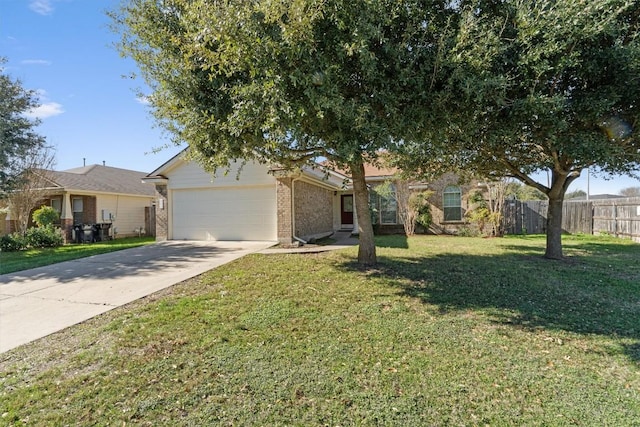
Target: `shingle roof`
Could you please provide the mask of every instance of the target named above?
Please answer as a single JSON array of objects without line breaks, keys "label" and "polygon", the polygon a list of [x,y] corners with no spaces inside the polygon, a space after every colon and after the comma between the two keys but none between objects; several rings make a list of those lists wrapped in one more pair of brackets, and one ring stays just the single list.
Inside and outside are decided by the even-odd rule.
[{"label": "shingle roof", "polygon": [[[366,178],[370,178],[391,177],[396,175],[401,171],[397,168],[377,166],[369,163],[364,163],[365,175]],[[350,176],[350,171],[337,167],[331,162],[326,161],[321,163],[321,164],[330,168],[337,172],[342,174],[346,176]]]},{"label": "shingle roof", "polygon": [[141,181],[147,174],[142,172],[99,165],[91,165],[83,167],[62,171],[48,171],[47,175],[56,185],[61,187],[68,191],[76,190],[81,191],[90,191],[110,193],[149,196],[153,197],[155,193],[154,187]]}]

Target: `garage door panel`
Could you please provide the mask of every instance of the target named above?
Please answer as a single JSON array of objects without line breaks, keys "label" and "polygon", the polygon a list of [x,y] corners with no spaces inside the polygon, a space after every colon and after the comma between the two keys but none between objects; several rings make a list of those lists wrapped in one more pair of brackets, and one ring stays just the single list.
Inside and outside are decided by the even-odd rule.
[{"label": "garage door panel", "polygon": [[277,240],[277,224],[276,191],[274,187],[253,188],[180,190],[174,190],[172,194],[173,203],[173,239],[206,240]]}]

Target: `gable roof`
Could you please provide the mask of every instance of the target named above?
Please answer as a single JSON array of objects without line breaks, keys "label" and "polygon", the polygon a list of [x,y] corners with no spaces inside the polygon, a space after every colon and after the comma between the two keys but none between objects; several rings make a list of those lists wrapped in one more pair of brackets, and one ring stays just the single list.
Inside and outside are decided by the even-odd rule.
[{"label": "gable roof", "polygon": [[186,153],[189,148],[188,146],[176,154],[153,171],[145,175],[145,178],[151,182],[151,179],[164,179],[164,174],[173,167],[181,162],[185,160]]},{"label": "gable roof", "polygon": [[380,167],[371,164],[365,163],[364,167],[365,169],[365,177],[370,179],[375,178],[388,178],[396,175],[400,172],[398,168],[392,168]]},{"label": "gable roof", "polygon": [[68,191],[98,192],[120,194],[147,196],[153,197],[155,194],[155,190],[153,186],[143,183],[141,179],[147,175],[145,172],[136,171],[94,164],[88,166],[70,169],[63,171],[46,171],[46,177],[52,182],[53,186]]},{"label": "gable roof", "polygon": [[[341,172],[334,169],[325,167],[322,163],[310,164],[303,164],[297,172],[316,182],[324,184],[336,189],[342,188],[351,178]],[[185,155],[189,147],[187,147],[150,173],[145,176],[143,181],[149,183],[154,183],[167,182],[166,174],[172,169],[177,166],[189,162]],[[282,173],[287,174],[293,172],[273,164],[269,164],[269,171],[275,175]]]},{"label": "gable roof", "polygon": [[[365,176],[366,180],[373,180],[386,179],[396,175],[401,171],[397,168],[393,167],[385,167],[379,166],[369,163],[364,163]],[[331,169],[345,176],[349,177],[350,173],[348,170],[338,167],[330,161],[325,161],[320,164]]]}]

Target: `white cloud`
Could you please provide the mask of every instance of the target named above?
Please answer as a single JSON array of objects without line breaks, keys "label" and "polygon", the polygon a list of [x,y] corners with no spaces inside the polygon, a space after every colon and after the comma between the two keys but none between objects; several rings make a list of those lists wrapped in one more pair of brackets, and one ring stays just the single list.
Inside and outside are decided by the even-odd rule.
[{"label": "white cloud", "polygon": [[52,4],[52,0],[32,0],[29,5],[29,8],[33,11],[41,15],[48,15],[52,13],[54,9]]},{"label": "white cloud", "polygon": [[138,96],[140,97],[136,97],[136,101],[141,104],[144,105],[150,105],[150,100],[148,96]]},{"label": "white cloud", "polygon": [[38,59],[26,59],[28,60],[23,60],[22,59],[21,64],[26,65],[47,65],[47,66],[52,64],[52,62],[48,60]]},{"label": "white cloud", "polygon": [[28,118],[37,119],[44,119],[50,117],[56,116],[64,113],[63,107],[61,104],[54,102],[46,102],[35,108],[31,110],[25,114]]}]

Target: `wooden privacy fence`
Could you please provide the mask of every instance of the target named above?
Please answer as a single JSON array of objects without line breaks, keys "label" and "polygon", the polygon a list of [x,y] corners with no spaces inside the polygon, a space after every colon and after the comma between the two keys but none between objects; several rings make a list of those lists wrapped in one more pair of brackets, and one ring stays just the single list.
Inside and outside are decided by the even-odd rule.
[{"label": "wooden privacy fence", "polygon": [[[563,231],[567,233],[602,234],[609,234],[616,237],[627,238],[640,242],[640,198],[628,198],[626,199],[607,199],[587,201],[565,201],[563,208]],[[504,209],[505,233],[510,234],[542,234],[546,232],[546,222],[548,201],[514,201],[506,201]]]}]

